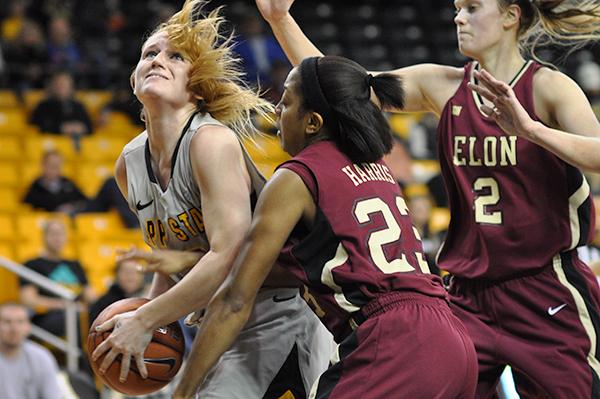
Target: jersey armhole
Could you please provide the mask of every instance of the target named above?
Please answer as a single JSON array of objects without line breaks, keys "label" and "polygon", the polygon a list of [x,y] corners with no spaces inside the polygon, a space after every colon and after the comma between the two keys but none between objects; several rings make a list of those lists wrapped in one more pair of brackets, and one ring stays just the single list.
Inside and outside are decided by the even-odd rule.
[{"label": "jersey armhole", "polygon": [[290,160],[280,165],[277,169],[284,168],[289,170],[297,174],[301,178],[305,185],[308,189],[314,201],[318,204],[319,194],[318,184],[316,177],[309,167],[303,163],[299,161],[295,160]]}]

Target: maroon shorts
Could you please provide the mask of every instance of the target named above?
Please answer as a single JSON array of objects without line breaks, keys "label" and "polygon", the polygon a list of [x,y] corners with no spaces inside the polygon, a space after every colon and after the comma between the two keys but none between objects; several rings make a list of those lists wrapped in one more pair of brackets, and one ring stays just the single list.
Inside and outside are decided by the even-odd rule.
[{"label": "maroon shorts", "polygon": [[466,332],[465,328],[453,314],[445,300],[412,293],[390,293],[376,299],[365,306],[362,311],[367,319],[338,346],[333,364],[317,381],[309,397],[322,399],[355,398],[371,399],[386,398],[473,399],[477,375],[476,357],[474,347]]},{"label": "maroon shorts", "polygon": [[450,288],[451,308],[467,328],[476,347],[479,366],[479,375],[476,398],[492,398],[500,375],[506,365],[510,365],[516,375],[517,387],[522,398],[582,399],[600,398],[600,382],[598,378],[600,371],[598,336],[600,325],[599,309],[600,291],[595,277],[587,266],[577,258],[575,251],[555,256],[553,263],[535,274],[498,282],[476,282],[454,278]]}]

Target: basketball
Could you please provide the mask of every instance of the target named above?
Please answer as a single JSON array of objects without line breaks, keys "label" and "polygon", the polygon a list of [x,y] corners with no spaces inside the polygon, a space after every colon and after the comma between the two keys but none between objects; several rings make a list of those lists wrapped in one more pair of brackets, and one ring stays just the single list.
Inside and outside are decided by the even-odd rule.
[{"label": "basketball", "polygon": [[127,395],[142,395],[154,392],[166,385],[172,380],[182,365],[185,344],[182,330],[177,322],[172,323],[167,326],[158,328],[154,331],[152,339],[144,353],[144,360],[149,376],[145,379],[139,374],[135,360],[132,358],[129,374],[125,382],[120,382],[119,377],[121,365],[120,355],[110,366],[103,375],[99,374],[99,369],[107,352],[95,362],[91,361],[91,355],[99,344],[111,334],[112,330],[99,333],[94,332],[96,327],[116,315],[135,310],[149,301],[144,298],[129,298],[115,302],[101,312],[91,326],[87,341],[87,348],[91,366],[95,374],[108,386],[114,390]]}]

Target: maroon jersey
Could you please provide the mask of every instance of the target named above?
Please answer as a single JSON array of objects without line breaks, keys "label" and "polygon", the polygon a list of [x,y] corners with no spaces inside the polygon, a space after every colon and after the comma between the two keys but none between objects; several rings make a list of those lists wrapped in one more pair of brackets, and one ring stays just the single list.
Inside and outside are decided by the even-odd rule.
[{"label": "maroon jersey", "polygon": [[[475,62],[465,65],[465,76],[457,91],[444,107],[438,129],[440,163],[449,198],[451,220],[446,240],[439,256],[439,266],[460,277],[496,280],[525,274],[549,264],[555,255],[587,243],[592,237],[594,225],[593,208],[589,187],[582,173],[550,152],[526,139],[505,134],[493,120],[487,118],[480,110],[482,100],[479,95],[467,87],[467,83],[474,80],[472,70],[478,66]],[[534,110],[533,89],[534,74],[542,66],[529,60],[510,84],[520,102],[534,120],[539,120]]]},{"label": "maroon jersey", "polygon": [[445,297],[445,292],[438,277],[430,274],[423,253],[421,242],[408,214],[408,209],[398,186],[386,165],[381,161],[375,163],[355,165],[331,141],[324,141],[309,146],[290,161],[279,166],[291,170],[300,176],[310,191],[317,207],[316,220],[310,231],[301,223],[297,226],[283,250],[279,261],[305,284],[304,297],[334,336],[338,342],[352,331],[354,321],[361,316],[360,308],[379,295],[393,291],[416,292],[435,297]]}]

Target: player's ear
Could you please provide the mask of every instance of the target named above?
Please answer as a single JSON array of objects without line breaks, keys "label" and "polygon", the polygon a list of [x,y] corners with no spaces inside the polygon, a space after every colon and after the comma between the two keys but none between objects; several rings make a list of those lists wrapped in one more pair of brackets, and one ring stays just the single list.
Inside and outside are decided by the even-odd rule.
[{"label": "player's ear", "polygon": [[503,26],[508,29],[519,23],[522,13],[521,7],[516,4],[510,4],[506,9],[503,15]]},{"label": "player's ear", "polygon": [[309,135],[318,133],[323,126],[324,122],[323,123],[323,118],[319,113],[315,112],[310,112],[307,117],[308,117],[306,129],[306,134],[310,134]]}]

